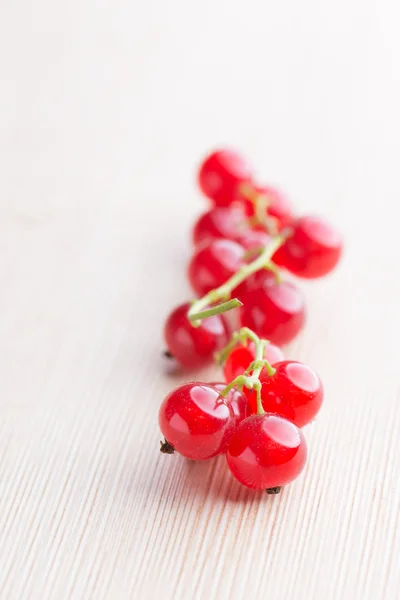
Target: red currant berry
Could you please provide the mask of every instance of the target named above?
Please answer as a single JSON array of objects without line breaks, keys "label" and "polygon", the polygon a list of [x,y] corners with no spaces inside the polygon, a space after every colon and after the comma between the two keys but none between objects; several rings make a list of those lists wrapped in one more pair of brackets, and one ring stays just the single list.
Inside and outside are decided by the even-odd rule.
[{"label": "red currant berry", "polygon": [[212,153],[205,159],[200,168],[198,176],[198,181],[200,188],[205,195],[214,201],[215,205],[226,206],[233,202],[238,189],[240,185],[251,180],[252,174],[250,167],[242,157],[235,152],[228,150],[220,150]]},{"label": "red currant berry", "polygon": [[[249,366],[255,359],[255,348],[252,342],[246,346],[241,344],[235,347],[228,357],[224,365],[224,374],[226,382],[228,383],[246,371]],[[279,347],[271,343],[270,343],[265,347],[264,358],[271,365],[284,359],[283,353]]]},{"label": "red currant berry", "polygon": [[[309,423],[317,414],[322,404],[324,392],[322,382],[316,373],[309,367],[299,362],[291,361],[282,361],[274,365],[276,372],[273,376],[268,376],[264,368],[260,376],[262,383],[261,394],[263,407],[266,412],[280,415],[294,422],[298,427],[302,427]],[[257,413],[257,406],[255,393],[248,394],[250,412]]]},{"label": "red currant berry", "polygon": [[177,307],[169,316],[165,324],[164,333],[166,344],[171,355],[180,363],[186,367],[193,368],[202,364],[212,358],[214,352],[226,345],[229,337],[229,330],[226,321],[222,315],[215,315],[203,320],[200,326],[195,328],[187,318],[187,313],[191,304],[186,303]]},{"label": "red currant berry", "polygon": [[280,229],[287,227],[293,220],[294,216],[291,204],[285,195],[278,190],[270,187],[264,187],[259,190],[267,197],[269,203],[267,209],[267,214],[272,217],[276,218],[279,224]]},{"label": "red currant berry", "polygon": [[304,437],[300,429],[293,423],[279,416],[267,414],[251,416],[241,422],[233,434],[228,446],[227,455],[227,461],[229,468],[236,479],[245,486],[259,490],[284,486],[294,480],[301,472],[306,463],[307,449]]},{"label": "red currant berry", "polygon": [[[234,414],[236,421],[237,426],[243,419],[247,417],[248,410],[247,407],[247,398],[243,393],[233,387],[226,398],[226,399],[230,404]],[[223,391],[227,385],[224,383],[211,383],[210,385],[214,386],[219,392]]]},{"label": "red currant berry", "polygon": [[249,291],[258,290],[265,283],[267,286],[269,281],[271,285],[276,281],[276,277],[270,270],[262,269],[253,274],[245,280],[238,286],[235,288],[234,293],[235,297],[239,298],[243,302],[244,299]]},{"label": "red currant berry", "polygon": [[[264,353],[264,359],[271,365],[276,365],[274,364],[278,362],[284,360],[284,356],[282,350],[276,345],[272,343],[269,343],[266,347]],[[254,353],[255,355],[255,350]]]},{"label": "red currant berry", "polygon": [[300,331],[304,325],[306,312],[304,298],[300,290],[291,283],[284,281],[278,284],[274,278],[268,277],[261,280],[260,285],[241,294],[240,298],[244,305],[240,309],[241,325],[251,328],[259,337],[270,340],[275,344],[282,345],[290,342]]},{"label": "red currant berry", "polygon": [[195,224],[193,232],[193,240],[196,245],[211,241],[213,239],[227,239],[236,240],[246,228],[246,216],[241,207],[215,207],[202,215],[200,217]]},{"label": "red currant berry", "polygon": [[159,426],[167,442],[179,453],[187,458],[195,460],[205,460],[225,451],[233,430],[236,426],[236,420],[232,409],[226,399],[219,395],[219,391],[211,385],[198,382],[191,382],[183,385],[174,390],[166,397],[161,405],[159,413]]},{"label": "red currant berry", "polygon": [[297,276],[307,278],[314,278],[323,276],[332,271],[339,261],[341,256],[343,246],[341,238],[337,231],[322,217],[306,216],[297,220],[293,225],[293,233],[275,254],[274,259],[279,265],[283,266]]},{"label": "red currant berry", "polygon": [[226,282],[241,266],[245,264],[244,259],[245,252],[243,247],[235,242],[230,240],[218,239],[220,240],[213,240],[207,245],[198,249],[193,256],[189,264],[188,273],[190,282],[197,295],[202,296]]},{"label": "red currant berry", "polygon": [[[236,238],[238,243],[244,247],[246,251],[255,250],[263,248],[266,246],[268,246],[271,240],[271,236],[263,230],[248,229]],[[251,256],[250,260],[254,260],[255,256]]]},{"label": "red currant berry", "polygon": [[225,362],[224,367],[224,373],[225,381],[228,383],[234,380],[234,379],[245,372],[254,359],[254,356],[248,345],[242,345],[242,344],[235,347],[229,355]]},{"label": "red currant berry", "polygon": [[[284,194],[280,191],[274,188],[267,186],[254,186],[255,192],[266,197],[268,203],[266,211],[267,216],[274,217],[277,221],[279,231],[291,224],[294,218],[292,206]],[[255,213],[254,203],[247,199],[241,197],[239,192],[239,198],[243,203],[245,207],[245,210],[248,216],[253,216]]]}]

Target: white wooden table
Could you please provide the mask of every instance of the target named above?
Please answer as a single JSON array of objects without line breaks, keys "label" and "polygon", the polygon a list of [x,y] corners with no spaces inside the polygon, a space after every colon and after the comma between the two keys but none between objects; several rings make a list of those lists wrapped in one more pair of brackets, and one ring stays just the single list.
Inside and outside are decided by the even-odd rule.
[{"label": "white wooden table", "polygon": [[[393,1],[355,0],[290,2],[205,0],[201,2],[71,0],[67,2],[0,0],[0,598],[6,600],[200,599],[387,600],[399,598],[400,416],[398,339],[399,335],[400,72],[399,9]],[[303,286],[310,306],[308,326],[286,354],[309,363],[322,375],[326,389],[325,409],[306,433],[311,455],[304,475],[277,498],[247,491],[232,480],[222,459],[191,465],[180,458],[160,455],[157,410],[163,396],[183,379],[166,376],[161,358],[163,319],[173,305],[191,297],[184,271],[190,252],[189,230],[194,219],[206,206],[193,184],[196,163],[210,147],[226,144],[238,147],[258,166],[260,178],[283,186],[301,211],[325,212],[346,234],[346,258],[333,277]],[[211,368],[198,377],[216,378]]]}]

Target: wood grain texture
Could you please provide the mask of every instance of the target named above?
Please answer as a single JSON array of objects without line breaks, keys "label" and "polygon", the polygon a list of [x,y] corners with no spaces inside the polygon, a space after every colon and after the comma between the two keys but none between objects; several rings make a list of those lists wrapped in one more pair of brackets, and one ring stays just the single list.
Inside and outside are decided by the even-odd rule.
[{"label": "wood grain texture", "polygon": [[[394,600],[399,597],[400,505],[400,396],[398,356],[400,286],[398,233],[400,124],[399,9],[392,1],[284,2],[207,0],[201,3],[73,0],[67,3],[2,0],[0,4],[0,594],[1,600],[75,600],[277,598],[284,600]],[[285,352],[316,367],[326,386],[326,402],[320,417],[305,431],[311,453],[305,473],[277,498],[241,489],[228,473],[223,458],[200,464],[158,454],[157,408],[165,393],[184,379],[167,375],[161,356],[163,318],[173,305],[191,296],[183,273],[190,253],[189,229],[205,205],[193,185],[196,162],[210,146],[227,143],[242,148],[259,168],[260,178],[282,185],[301,210],[326,213],[346,234],[346,257],[335,276],[303,286],[309,307],[308,328]],[[212,367],[198,377],[216,378]]]}]

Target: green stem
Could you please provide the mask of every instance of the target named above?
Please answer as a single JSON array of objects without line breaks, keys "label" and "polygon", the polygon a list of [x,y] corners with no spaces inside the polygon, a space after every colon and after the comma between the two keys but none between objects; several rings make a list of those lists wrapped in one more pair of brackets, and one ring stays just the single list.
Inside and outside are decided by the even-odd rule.
[{"label": "green stem", "polygon": [[[256,346],[260,342],[260,338],[250,329],[246,327],[243,327],[233,333],[231,339],[225,347],[221,350],[215,354],[215,358],[216,362],[220,365],[224,363],[235,347],[239,343],[245,344],[249,340],[253,342]],[[266,339],[265,344],[269,343]]]},{"label": "green stem", "polygon": [[257,415],[261,415],[266,413],[265,412],[262,405],[261,390],[261,382],[259,381],[258,380],[254,386],[256,393],[257,411]]},{"label": "green stem", "polygon": [[[266,345],[264,341],[257,337],[255,333],[250,330],[249,330],[253,335],[254,336],[252,341],[255,343],[256,349],[255,362],[259,363],[263,361],[264,351]],[[259,371],[260,373],[262,368],[262,366]]]},{"label": "green stem", "polygon": [[247,260],[253,259],[259,255],[263,248],[263,247],[261,244],[259,247],[255,247],[250,249],[245,252],[244,257],[243,255],[244,260],[249,261]]},{"label": "green stem", "polygon": [[[285,239],[279,235],[272,239],[269,245],[265,247],[258,257],[250,263],[242,266],[236,273],[221,286],[211,291],[201,298],[193,302],[188,312],[188,318],[194,327],[201,325],[202,314],[204,314],[204,309],[209,306],[220,300],[226,300],[230,298],[232,291],[252,274],[266,267],[270,262],[272,257],[278,248],[279,248]],[[231,307],[226,307],[229,303],[225,301],[225,307],[221,310],[218,305],[207,310],[207,316],[209,316],[230,310]]]},{"label": "green stem", "polygon": [[261,339],[256,348],[256,354],[255,361],[258,366],[254,370],[251,377],[255,380],[252,388],[256,391],[257,407],[257,414],[260,415],[265,413],[262,405],[261,392],[261,383],[259,379],[260,374],[264,366],[263,355],[264,357],[265,344]]},{"label": "green stem", "polygon": [[196,313],[196,319],[201,320],[233,309],[238,307],[243,306],[242,302],[235,298],[228,301],[220,304],[216,306]]},{"label": "green stem", "polygon": [[257,191],[253,185],[246,183],[241,188],[241,194],[252,203],[254,207],[254,217],[249,220],[255,224],[261,224],[269,234],[276,235],[278,231],[278,220],[274,217],[268,214],[267,209],[271,202],[268,194],[264,194]]},{"label": "green stem", "polygon": [[245,375],[240,375],[230,382],[220,393],[221,396],[225,398],[228,396],[232,388],[237,387],[242,387],[244,386],[250,388],[248,389],[252,389],[252,384],[250,384],[250,380],[251,378]]},{"label": "green stem", "polygon": [[227,358],[235,347],[238,342],[242,341],[241,334],[242,329],[238,331],[235,331],[232,335],[231,339],[226,346],[219,351],[214,354],[215,362],[220,366],[225,362]]},{"label": "green stem", "polygon": [[279,267],[274,263],[270,261],[265,267],[265,269],[270,271],[274,275],[276,283],[279,284],[282,282],[281,273]]},{"label": "green stem", "polygon": [[[257,351],[258,347],[263,343],[263,354],[266,347],[270,342],[264,339],[262,341],[250,328],[244,327],[233,333],[230,341],[223,349],[215,354],[215,359],[218,365],[222,365],[226,360],[238,343],[244,344],[249,340],[253,342]],[[275,374],[276,370],[264,359],[262,353],[261,358],[267,371],[270,376]],[[254,370],[254,363],[257,362],[257,356],[243,374],[248,375],[248,371]]]},{"label": "green stem", "polygon": [[[247,327],[242,327],[239,331],[240,337],[240,341],[244,342],[248,340],[252,341],[255,344],[256,350],[262,341],[266,343],[264,344],[270,343],[265,340],[261,340],[257,334],[254,331]],[[254,359],[257,360],[257,357]]]},{"label": "green stem", "polygon": [[[268,342],[259,338],[253,331],[247,328],[244,328],[235,333],[232,340],[236,345],[237,340],[249,339],[254,342],[256,349],[256,353],[255,360],[249,366],[243,374],[237,377],[226,386],[221,392],[221,396],[227,397],[232,388],[245,386],[249,389],[254,389],[256,393],[257,405],[257,414],[261,415],[265,413],[262,404],[260,374],[265,367],[269,375],[273,375],[276,371],[264,358],[265,347]],[[231,347],[228,343],[227,347]]]}]

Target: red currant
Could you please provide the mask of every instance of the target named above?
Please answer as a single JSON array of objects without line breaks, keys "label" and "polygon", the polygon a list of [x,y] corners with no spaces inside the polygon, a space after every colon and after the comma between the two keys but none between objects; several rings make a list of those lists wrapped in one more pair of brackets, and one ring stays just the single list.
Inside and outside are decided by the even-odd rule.
[{"label": "red currant", "polygon": [[[282,350],[276,345],[272,343],[269,343],[266,347],[264,353],[264,359],[271,365],[273,365],[278,362],[284,360],[284,356]],[[254,353],[255,355],[255,350]]]},{"label": "red currant", "polygon": [[193,232],[193,240],[196,245],[215,239],[223,238],[235,240],[246,230],[246,216],[241,208],[236,206],[234,207],[215,207],[202,215],[200,217],[195,224]]},{"label": "red currant", "polygon": [[[274,188],[267,186],[254,186],[254,191],[259,194],[265,196],[268,203],[266,211],[267,215],[268,216],[276,218],[279,230],[290,225],[294,217],[292,207],[289,201],[282,192]],[[242,197],[239,191],[239,198],[243,203],[245,207],[245,210],[248,216],[253,216],[255,212],[254,203]]]},{"label": "red currant", "polygon": [[211,241],[208,245],[198,248],[189,263],[188,274],[190,282],[197,295],[202,296],[226,282],[241,266],[245,264],[244,257],[245,252],[242,246],[231,240],[218,239]]},{"label": "red currant", "polygon": [[[249,366],[255,359],[255,348],[253,342],[246,345],[240,344],[234,348],[228,357],[224,365],[224,374],[226,382],[228,383],[246,371]],[[283,353],[279,347],[271,343],[270,343],[265,347],[264,358],[271,365],[284,359]]]},{"label": "red currant", "polygon": [[304,325],[306,312],[304,298],[300,290],[291,283],[285,281],[278,283],[272,276],[262,278],[253,289],[251,287],[240,295],[243,305],[240,309],[240,317],[241,325],[251,328],[259,337],[270,340],[274,343],[280,345],[288,343],[297,335]]},{"label": "red currant", "polygon": [[213,200],[216,205],[222,206],[226,206],[232,203],[235,198],[238,189],[241,184],[248,182],[252,179],[252,173],[250,167],[240,155],[230,150],[220,150],[212,153],[205,159],[200,168],[198,176],[198,183],[203,193],[208,197]]},{"label": "red currant", "polygon": [[276,278],[274,274],[269,270],[265,269],[261,269],[253,274],[242,282],[240,285],[235,288],[234,293],[235,297],[237,297],[243,302],[246,295],[249,291],[258,290],[265,282],[266,286],[268,281],[272,284],[276,282]]},{"label": "red currant", "polygon": [[[248,409],[248,405],[246,396],[241,392],[233,387],[226,398],[226,399],[230,404],[234,414],[236,421],[237,426],[243,419],[247,417]],[[210,385],[214,386],[219,392],[223,391],[227,385],[224,383],[211,383]]]},{"label": "red currant", "polygon": [[297,276],[307,278],[314,278],[323,276],[332,271],[339,261],[341,256],[343,246],[341,238],[337,231],[322,217],[306,216],[297,220],[293,225],[293,233],[275,254],[274,259],[279,265],[283,266]]},{"label": "red currant", "polygon": [[[244,247],[246,251],[254,250],[263,248],[269,244],[271,240],[271,236],[263,230],[248,229],[236,238],[238,243]],[[255,256],[252,256],[250,260],[254,260]]]},{"label": "red currant", "polygon": [[191,382],[183,385],[174,390],[166,397],[161,405],[159,413],[159,424],[161,431],[169,445],[184,457],[195,460],[206,460],[225,451],[229,440],[236,425],[236,419],[229,402],[219,394],[218,390],[211,385],[198,382]]},{"label": "red currant", "polygon": [[[280,415],[294,422],[298,427],[302,427],[309,423],[317,414],[323,401],[323,385],[317,374],[309,367],[299,362],[291,361],[282,361],[274,365],[276,372],[273,376],[268,376],[264,368],[260,376],[262,383],[261,394],[263,407],[266,412]],[[255,392],[248,395],[250,412],[257,413],[257,406]]]},{"label": "red currant", "polygon": [[203,320],[200,326],[195,328],[187,318],[187,314],[190,304],[186,303],[177,307],[169,316],[165,324],[164,332],[166,344],[171,355],[180,363],[186,367],[192,368],[202,364],[212,357],[214,352],[226,345],[229,337],[229,332],[227,324],[222,315],[215,315]]},{"label": "red currant", "polygon": [[250,349],[248,345],[237,345],[232,351],[229,355],[224,365],[224,373],[225,381],[228,383],[232,381],[237,377],[245,372],[251,363],[254,359],[253,354]]},{"label": "red currant", "polygon": [[307,449],[304,437],[300,429],[293,423],[279,416],[266,413],[264,414],[251,416],[241,422],[233,434],[228,446],[227,455],[227,463],[234,477],[245,486],[255,489],[269,489],[283,486],[294,480],[301,472],[306,463]]}]

